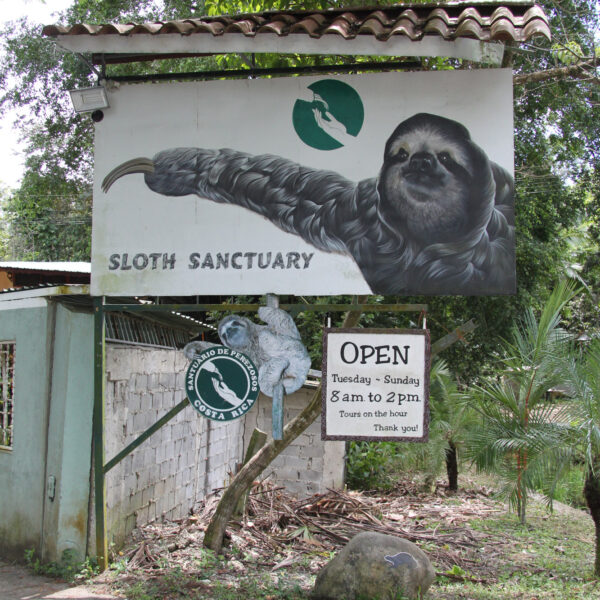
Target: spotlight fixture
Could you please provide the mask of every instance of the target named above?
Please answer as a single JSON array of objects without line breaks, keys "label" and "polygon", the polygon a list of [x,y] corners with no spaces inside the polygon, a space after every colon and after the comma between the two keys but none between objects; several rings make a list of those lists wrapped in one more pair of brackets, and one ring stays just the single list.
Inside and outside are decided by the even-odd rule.
[{"label": "spotlight fixture", "polygon": [[108,97],[105,88],[101,86],[97,86],[95,87],[85,88],[70,90],[69,91],[75,112],[80,113],[92,112],[109,107]]}]

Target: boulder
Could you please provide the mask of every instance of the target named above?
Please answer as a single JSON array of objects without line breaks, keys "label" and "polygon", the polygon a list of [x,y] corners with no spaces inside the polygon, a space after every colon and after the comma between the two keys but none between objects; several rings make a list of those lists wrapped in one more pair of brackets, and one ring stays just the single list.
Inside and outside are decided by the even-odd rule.
[{"label": "boulder", "polygon": [[373,532],[364,532],[353,537],[348,543],[318,574],[311,596],[311,600],[417,600],[423,596],[435,578],[435,572],[427,556],[414,544],[402,538]]}]

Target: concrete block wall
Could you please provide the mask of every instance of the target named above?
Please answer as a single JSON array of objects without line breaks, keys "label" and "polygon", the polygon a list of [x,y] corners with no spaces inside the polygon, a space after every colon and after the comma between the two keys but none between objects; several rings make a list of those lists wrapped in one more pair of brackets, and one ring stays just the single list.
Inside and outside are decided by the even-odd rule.
[{"label": "concrete block wall", "polygon": [[[108,473],[106,482],[109,540],[119,546],[134,527],[158,520],[169,520],[185,517],[203,497],[227,484],[243,456],[243,419],[220,424],[199,415],[190,405],[144,442]],[[105,460],[109,460],[184,398],[184,378],[187,362],[181,351],[114,345],[108,343],[106,363],[106,389]]]},{"label": "concrete block wall", "polygon": [[[315,493],[323,493],[330,489],[341,489],[344,484],[344,470],[345,442],[321,440],[321,418],[319,417],[273,461],[263,474],[263,478],[267,478],[284,486],[290,493],[300,498],[309,496]],[[268,439],[272,439],[272,399],[260,394],[258,400],[246,416],[245,429],[245,451],[253,430],[257,428],[267,433]],[[309,402],[315,391],[314,387],[304,387],[284,399],[284,425],[300,413]]]}]

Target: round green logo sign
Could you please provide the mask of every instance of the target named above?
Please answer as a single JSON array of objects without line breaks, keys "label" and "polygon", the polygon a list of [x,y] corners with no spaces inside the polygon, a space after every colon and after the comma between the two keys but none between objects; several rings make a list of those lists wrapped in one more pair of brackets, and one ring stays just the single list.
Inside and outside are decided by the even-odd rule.
[{"label": "round green logo sign", "polygon": [[251,359],[243,353],[230,349],[224,346],[215,346],[202,351],[191,363],[186,374],[186,389],[188,398],[193,406],[199,413],[208,418],[219,421],[226,421],[239,418],[249,410],[257,399],[259,391],[258,376],[258,371]]},{"label": "round green logo sign", "polygon": [[341,148],[356,137],[362,128],[364,117],[364,108],[360,96],[349,84],[331,78],[311,83],[308,88],[312,93],[312,101],[298,99],[295,103],[292,117],[295,130],[304,143],[316,149],[323,150],[330,150]]}]

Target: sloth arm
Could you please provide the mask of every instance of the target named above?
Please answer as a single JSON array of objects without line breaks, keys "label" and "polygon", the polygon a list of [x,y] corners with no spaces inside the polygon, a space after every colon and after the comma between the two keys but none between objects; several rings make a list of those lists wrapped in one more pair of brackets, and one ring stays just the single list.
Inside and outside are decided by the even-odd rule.
[{"label": "sloth arm", "polygon": [[[115,180],[126,174],[143,172],[149,189],[166,196],[183,196],[193,194],[217,202],[239,205],[265,217],[284,231],[296,234],[319,249],[331,252],[353,252],[353,246],[363,244],[368,227],[365,223],[360,204],[359,185],[334,172],[308,168],[281,157],[270,155],[253,155],[229,149],[174,148],[157,153],[152,159],[134,159],[116,168],[108,174],[103,183],[103,188],[106,192]],[[371,188],[375,189],[374,180],[368,180]]]},{"label": "sloth arm", "polygon": [[278,334],[289,336],[289,337],[300,340],[300,335],[296,326],[292,318],[288,313],[281,309],[273,307],[260,307],[258,310],[258,314],[259,318]]}]

